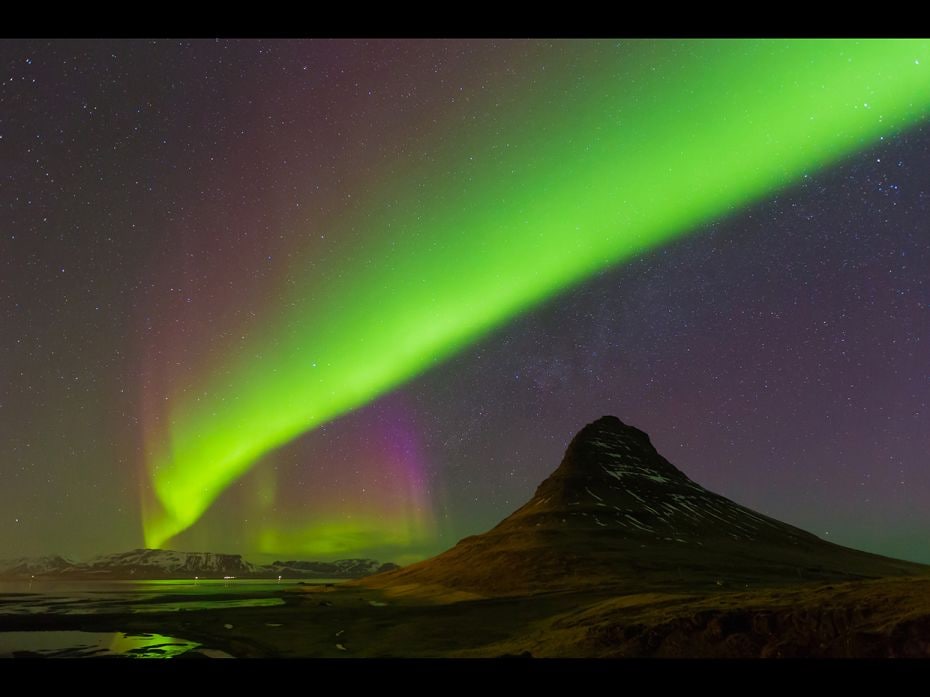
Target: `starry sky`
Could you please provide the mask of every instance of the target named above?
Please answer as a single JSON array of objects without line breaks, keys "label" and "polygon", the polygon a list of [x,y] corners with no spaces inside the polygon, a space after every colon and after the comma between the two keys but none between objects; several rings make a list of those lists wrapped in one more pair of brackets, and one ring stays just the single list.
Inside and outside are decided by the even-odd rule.
[{"label": "starry sky", "polygon": [[660,452],[701,485],[834,542],[930,563],[930,271],[930,107],[928,42],[615,41],[467,40],[208,40],[3,41],[0,50],[0,463],[0,557],[57,553],[77,557],[150,545],[245,554],[254,559],[371,557],[408,563],[490,527],[529,498],[583,424],[609,413],[648,432]]}]

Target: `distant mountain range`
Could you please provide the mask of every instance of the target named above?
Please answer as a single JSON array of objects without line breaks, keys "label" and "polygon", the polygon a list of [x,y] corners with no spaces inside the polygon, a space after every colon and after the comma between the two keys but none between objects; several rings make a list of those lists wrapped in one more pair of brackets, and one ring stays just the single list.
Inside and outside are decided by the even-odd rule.
[{"label": "distant mountain range", "polygon": [[228,577],[243,578],[326,578],[343,579],[357,578],[398,568],[395,564],[366,559],[347,559],[330,562],[308,561],[276,561],[269,565],[257,565],[243,560],[241,555],[144,549],[100,556],[85,562],[76,562],[57,556],[0,560],[0,579],[24,579],[101,580],[220,578]]},{"label": "distant mountain range", "polygon": [[853,579],[927,573],[927,566],[870,554],[829,543],[805,531],[748,509],[693,482],[657,452],[647,434],[610,415],[585,426],[573,439],[556,471],[541,483],[532,499],[488,532],[463,539],[451,549],[430,559],[359,582],[364,585],[406,592],[449,589],[488,596],[606,587],[637,591],[664,588],[743,588],[827,579]]}]

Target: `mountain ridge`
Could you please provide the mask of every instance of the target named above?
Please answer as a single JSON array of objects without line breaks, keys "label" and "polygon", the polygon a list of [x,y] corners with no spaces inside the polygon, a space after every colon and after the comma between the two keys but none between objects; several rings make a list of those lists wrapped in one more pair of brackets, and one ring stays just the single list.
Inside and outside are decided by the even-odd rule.
[{"label": "mountain ridge", "polygon": [[926,573],[926,566],[842,547],[796,527],[757,512],[698,485],[657,452],[646,433],[612,416],[604,416],[581,429],[570,443],[558,468],[538,486],[532,498],[487,532],[462,539],[454,547],[430,559],[360,582],[364,585],[407,592],[417,588],[445,589],[481,595],[501,595],[575,589],[607,584],[632,589],[663,587],[737,587],[824,579],[841,580]]},{"label": "mountain ridge", "polygon": [[243,559],[242,555],[205,552],[184,552],[138,548],[130,551],[100,555],[84,562],[72,561],[57,555],[0,560],[0,579],[91,580],[145,580],[207,578],[355,578],[396,568],[396,564],[367,559],[346,559],[329,562],[311,561],[276,561],[268,565],[254,564]]}]

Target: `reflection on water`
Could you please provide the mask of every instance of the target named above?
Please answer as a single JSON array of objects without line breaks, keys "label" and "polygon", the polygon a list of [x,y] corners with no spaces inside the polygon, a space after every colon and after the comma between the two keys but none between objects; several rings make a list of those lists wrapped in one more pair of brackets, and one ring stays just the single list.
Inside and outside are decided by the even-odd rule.
[{"label": "reflection on water", "polygon": [[[198,580],[92,581],[32,581],[0,582],[0,614],[87,614],[156,612],[283,605],[285,601],[279,597],[268,597],[269,593],[296,589],[301,581],[251,580]],[[331,579],[303,580],[303,584],[339,583]]]},{"label": "reflection on water", "polygon": [[[0,657],[5,658],[23,655],[63,658],[112,657],[117,656],[139,658],[173,658],[200,646],[198,643],[156,634],[127,634],[120,632],[46,631],[20,631],[16,632],[0,632]],[[227,653],[204,649],[201,653],[215,657],[230,657]]]},{"label": "reflection on water", "polygon": [[130,605],[128,609],[134,613],[173,611],[187,610],[210,609],[244,607],[266,607],[286,604],[282,598],[249,598],[235,600],[212,600],[171,602],[160,606],[148,605]]},{"label": "reflection on water", "polygon": [[86,581],[37,579],[33,580],[0,580],[0,597],[12,593],[47,593],[62,594],[71,592],[83,594],[96,593],[117,593],[136,592],[149,593],[182,592],[188,594],[213,594],[218,592],[261,591],[272,591],[305,584],[343,583],[346,579],[319,579],[233,579],[227,580],[215,579],[123,580],[92,580]]},{"label": "reflection on water", "polygon": [[[179,580],[147,581],[66,581],[0,582],[0,622],[4,615],[70,615],[172,612],[284,605],[288,590],[298,590],[297,581],[257,580]],[[215,657],[231,657],[224,653],[187,640],[155,634],[129,634],[121,632],[48,631],[0,631],[0,658],[14,655],[68,657],[111,657],[170,658],[196,650],[192,655]],[[338,583],[332,579],[304,580],[304,583]]]}]

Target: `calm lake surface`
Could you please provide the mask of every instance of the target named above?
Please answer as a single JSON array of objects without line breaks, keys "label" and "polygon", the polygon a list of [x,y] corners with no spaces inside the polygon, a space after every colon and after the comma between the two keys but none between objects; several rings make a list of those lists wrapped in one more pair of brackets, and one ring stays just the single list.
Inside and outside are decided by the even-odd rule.
[{"label": "calm lake surface", "polygon": [[[308,584],[340,583],[344,579],[302,579],[276,580],[250,579],[212,580],[79,581],[0,581],[0,614],[62,613],[69,614],[94,614],[104,612],[127,612],[164,611],[172,607],[188,609],[275,605],[284,603],[280,598],[236,598],[231,596],[237,596],[287,590],[301,583]],[[166,595],[178,601],[164,603]]]},{"label": "calm lake surface", "polygon": [[[206,609],[284,605],[284,599],[263,594],[297,588],[298,584],[337,584],[344,579],[248,579],[210,580],[83,581],[0,581],[0,628],[4,617],[42,614],[71,615],[195,611]],[[18,652],[57,657],[110,657],[168,658],[177,656],[196,648],[199,653],[212,657],[230,657],[226,654],[184,639],[153,634],[127,634],[120,632],[49,631],[0,631],[0,658],[11,657]]]},{"label": "calm lake surface", "polygon": [[[119,632],[49,631],[20,631],[16,632],[0,632],[0,658],[11,658],[21,651],[40,657],[73,658],[104,657],[164,658],[175,657],[199,647],[198,643],[156,634],[143,634],[131,635]],[[233,656],[217,650],[201,649],[201,653],[216,658]]]}]

